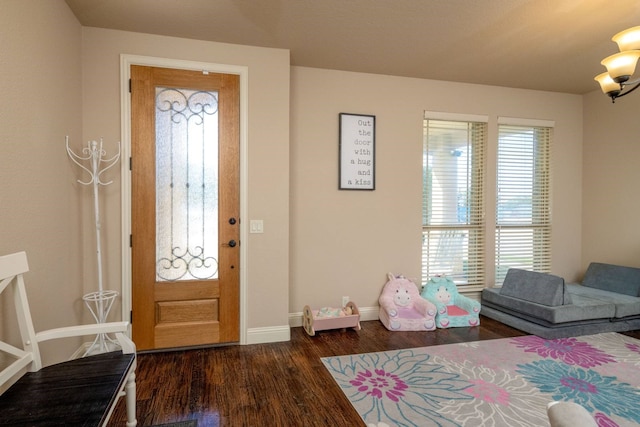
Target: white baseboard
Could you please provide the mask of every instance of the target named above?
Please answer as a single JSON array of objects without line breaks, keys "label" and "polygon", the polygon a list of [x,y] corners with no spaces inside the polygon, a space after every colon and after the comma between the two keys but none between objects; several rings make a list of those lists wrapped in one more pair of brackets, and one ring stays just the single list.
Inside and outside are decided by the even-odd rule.
[{"label": "white baseboard", "polygon": [[69,360],[72,360],[84,357],[88,355],[98,354],[108,352],[119,350],[121,348],[116,342],[106,341],[104,344],[104,348],[102,348],[94,342],[86,342],[82,343],[78,349],[70,356]]},{"label": "white baseboard", "polygon": [[[289,324],[281,326],[258,328],[253,328],[248,330],[246,344],[259,344],[277,342],[290,341],[291,335],[290,327],[301,327],[302,325],[303,312],[289,313]],[[361,321],[374,320],[378,320],[378,312],[379,308],[376,306],[374,307],[359,308]]]},{"label": "white baseboard", "polygon": [[282,326],[260,328],[250,328],[247,332],[247,339],[246,344],[257,344],[277,342],[290,341],[290,325],[284,325]]},{"label": "white baseboard", "polygon": [[80,347],[70,356],[69,360],[77,359],[83,357],[92,344],[92,342],[85,342],[80,345]]}]

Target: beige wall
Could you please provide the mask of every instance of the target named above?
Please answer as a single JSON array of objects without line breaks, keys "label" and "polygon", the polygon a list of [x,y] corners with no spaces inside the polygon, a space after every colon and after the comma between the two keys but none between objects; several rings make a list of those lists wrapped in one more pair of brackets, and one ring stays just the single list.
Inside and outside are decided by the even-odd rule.
[{"label": "beige wall", "polygon": [[640,226],[639,222],[640,200],[638,188],[640,184],[640,94],[639,91],[617,100],[614,105],[600,90],[584,95],[584,149],[583,190],[583,225],[582,229],[583,241],[582,266],[585,270],[590,262],[607,262],[622,265],[640,267]]},{"label": "beige wall", "polygon": [[[580,269],[582,197],[582,96],[452,83],[387,76],[293,67],[291,87],[291,273],[289,310],[293,313],[301,311],[306,303],[314,307],[341,304],[341,296],[348,296],[363,308],[375,306],[387,272],[402,273],[409,277],[420,278],[421,252],[421,182],[422,118],[424,110],[455,113],[488,115],[490,126],[487,176],[487,225],[490,229],[494,212],[491,201],[495,196],[495,162],[496,120],[498,116],[555,120],[552,173],[553,237],[553,272],[568,279],[574,279]],[[338,116],[340,112],[376,115],[376,191],[338,191]],[[490,258],[487,269],[492,274]]]},{"label": "beige wall", "polygon": [[[86,267],[81,251],[80,230],[85,220],[82,210],[83,189],[76,183],[77,175],[65,152],[65,134],[75,142],[81,139],[81,26],[63,1],[37,0],[3,0],[0,16],[0,125],[0,141],[2,153],[0,157],[0,255],[26,250],[31,270],[25,278],[36,330],[77,324],[85,313],[80,297],[83,293],[82,271]],[[0,334],[7,336],[15,334],[15,318],[8,315],[10,302],[5,298],[0,304]],[[44,358],[45,362],[69,355],[68,349],[58,347]]]}]

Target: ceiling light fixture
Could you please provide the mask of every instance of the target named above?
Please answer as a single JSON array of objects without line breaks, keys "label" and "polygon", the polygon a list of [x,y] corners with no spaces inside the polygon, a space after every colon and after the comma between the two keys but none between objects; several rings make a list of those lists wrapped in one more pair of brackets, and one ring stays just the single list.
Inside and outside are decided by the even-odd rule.
[{"label": "ceiling light fixture", "polygon": [[600,85],[603,92],[611,98],[614,103],[616,98],[629,94],[640,86],[640,79],[633,81],[629,81],[630,77],[634,74],[637,62],[640,57],[640,26],[636,26],[620,32],[612,37],[612,41],[617,43],[620,52],[610,56],[602,60],[601,64],[607,68],[607,72],[600,74],[594,78]]}]

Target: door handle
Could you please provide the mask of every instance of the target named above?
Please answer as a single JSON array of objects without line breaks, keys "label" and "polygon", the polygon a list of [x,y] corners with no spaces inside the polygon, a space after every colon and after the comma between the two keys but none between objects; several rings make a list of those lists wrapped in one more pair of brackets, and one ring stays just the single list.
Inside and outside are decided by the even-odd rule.
[{"label": "door handle", "polygon": [[222,246],[230,247],[234,247],[238,244],[237,243],[236,241],[232,239],[227,243],[223,243]]}]

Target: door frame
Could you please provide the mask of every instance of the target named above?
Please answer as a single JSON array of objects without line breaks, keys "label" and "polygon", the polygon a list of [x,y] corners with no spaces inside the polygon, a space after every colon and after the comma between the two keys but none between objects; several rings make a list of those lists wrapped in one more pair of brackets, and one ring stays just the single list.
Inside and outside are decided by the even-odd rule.
[{"label": "door frame", "polygon": [[122,314],[122,321],[130,321],[130,315],[132,308],[132,281],[130,237],[131,233],[131,173],[130,169],[131,145],[131,99],[129,89],[130,69],[131,65],[135,65],[188,70],[196,70],[205,72],[239,75],[240,83],[240,121],[239,125],[240,139],[240,156],[239,160],[240,174],[240,245],[239,249],[240,263],[239,280],[240,306],[239,321],[241,345],[247,344],[247,283],[248,223],[246,219],[248,192],[248,67],[241,66],[124,54],[120,54],[121,121],[121,200],[122,286],[121,294]]}]

